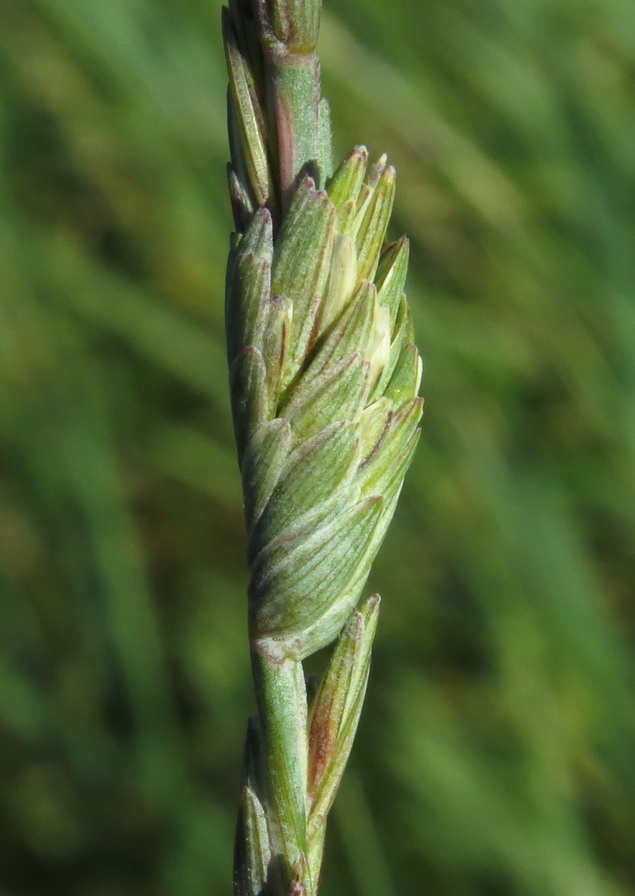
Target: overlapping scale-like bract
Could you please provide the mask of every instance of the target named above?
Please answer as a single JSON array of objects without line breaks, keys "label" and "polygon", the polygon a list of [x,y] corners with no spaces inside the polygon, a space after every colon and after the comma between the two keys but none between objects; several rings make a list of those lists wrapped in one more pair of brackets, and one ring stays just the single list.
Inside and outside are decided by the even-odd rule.
[{"label": "overlapping scale-like bract", "polygon": [[273,659],[303,659],[336,638],[355,607],[390,519],[417,440],[422,401],[418,396],[422,363],[412,340],[412,327],[404,289],[408,257],[407,239],[386,246],[386,232],[394,198],[395,173],[384,157],[368,170],[366,148],[356,147],[321,191],[307,175],[299,181],[275,236],[269,208],[257,209],[231,250],[227,288],[227,326],[233,412],[243,480],[250,563],[250,621],[252,642]]}]

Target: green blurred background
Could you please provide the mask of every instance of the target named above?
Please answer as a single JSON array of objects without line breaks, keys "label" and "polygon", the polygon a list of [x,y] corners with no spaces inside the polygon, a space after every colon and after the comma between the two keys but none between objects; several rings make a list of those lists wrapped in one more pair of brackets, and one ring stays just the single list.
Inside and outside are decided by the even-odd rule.
[{"label": "green blurred background", "polygon": [[[333,812],[323,890],[325,896],[622,896],[635,891],[635,721],[633,641],[635,625],[635,4],[630,0],[332,0],[324,13],[321,45],[325,94],[331,99],[338,156],[363,141],[375,156],[386,150],[399,172],[393,238],[406,231],[412,239],[410,290],[420,348],[426,360],[424,433],[396,518],[368,585],[385,596],[370,689],[352,764]],[[0,640],[0,896],[220,896],[228,893],[243,730],[252,705],[245,631],[245,547],[223,358],[222,291],[230,218],[225,186],[225,78],[217,0],[0,0]]]}]

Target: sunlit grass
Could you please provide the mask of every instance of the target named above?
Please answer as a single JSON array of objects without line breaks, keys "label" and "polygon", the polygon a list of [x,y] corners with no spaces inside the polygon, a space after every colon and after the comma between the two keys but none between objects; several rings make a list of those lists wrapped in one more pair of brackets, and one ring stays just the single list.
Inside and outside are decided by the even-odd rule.
[{"label": "sunlit grass", "polygon": [[[341,153],[358,141],[387,152],[398,170],[397,227],[412,236],[411,300],[426,368],[424,436],[372,583],[385,597],[367,706],[353,756],[354,774],[336,806],[323,893],[341,896],[426,892],[439,896],[625,896],[635,887],[632,661],[635,510],[635,252],[634,16],[626,0],[604,0],[585,7],[565,0],[427,3],[343,0],[327,5],[322,44],[323,73]],[[0,37],[0,319],[0,521],[2,613],[0,879],[7,895],[204,896],[228,892],[244,718],[251,709],[244,633],[246,580],[238,476],[233,463],[222,332],[223,275],[230,218],[225,185],[225,78],[218,25],[219,3],[33,1],[11,4]]]}]

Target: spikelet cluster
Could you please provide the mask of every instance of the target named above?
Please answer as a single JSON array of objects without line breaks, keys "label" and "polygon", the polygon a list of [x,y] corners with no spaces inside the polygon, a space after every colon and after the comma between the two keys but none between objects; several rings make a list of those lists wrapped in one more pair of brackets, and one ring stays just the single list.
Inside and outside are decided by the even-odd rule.
[{"label": "spikelet cluster", "polygon": [[423,400],[418,396],[422,370],[404,290],[409,244],[405,238],[386,246],[386,234],[395,192],[395,171],[383,158],[369,169],[366,148],[356,146],[321,190],[308,175],[300,178],[276,233],[269,208],[257,208],[242,234],[235,236],[227,272],[227,326],[232,404],[243,485],[251,577],[249,595],[252,642],[272,658],[304,658],[337,638],[360,596],[374,558],[388,526],[417,441]]}]

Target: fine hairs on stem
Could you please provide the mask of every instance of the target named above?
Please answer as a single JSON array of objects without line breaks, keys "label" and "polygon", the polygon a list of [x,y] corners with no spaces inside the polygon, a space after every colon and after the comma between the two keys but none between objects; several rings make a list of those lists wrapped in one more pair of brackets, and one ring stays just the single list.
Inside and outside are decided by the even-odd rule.
[{"label": "fine hairs on stem", "polygon": [[[379,607],[379,595],[361,600],[366,578],[389,524],[418,439],[423,400],[418,395],[422,369],[404,289],[410,247],[405,237],[389,244],[386,238],[395,192],[395,171],[383,156],[371,166],[365,146],[356,146],[333,171],[328,103],[321,97],[317,47],[321,0],[232,0],[223,12],[223,31],[229,77],[228,123],[231,160],[227,171],[236,232],[232,236],[227,270],[226,323],[231,398],[249,544],[249,634],[257,713],[248,724],[235,852],[234,896],[315,896],[318,888],[327,817],[349,756],[364,697]],[[316,695],[308,702],[302,661],[335,641],[332,654]]]}]

